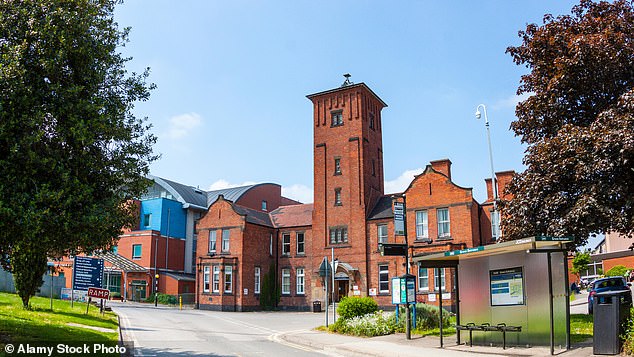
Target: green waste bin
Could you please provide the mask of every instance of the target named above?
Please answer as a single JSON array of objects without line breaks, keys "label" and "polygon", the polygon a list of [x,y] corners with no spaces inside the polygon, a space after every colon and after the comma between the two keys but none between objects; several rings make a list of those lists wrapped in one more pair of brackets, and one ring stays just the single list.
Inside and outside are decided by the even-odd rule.
[{"label": "green waste bin", "polygon": [[313,301],[313,311],[314,313],[318,313],[321,312],[321,301],[317,300],[315,301]]}]

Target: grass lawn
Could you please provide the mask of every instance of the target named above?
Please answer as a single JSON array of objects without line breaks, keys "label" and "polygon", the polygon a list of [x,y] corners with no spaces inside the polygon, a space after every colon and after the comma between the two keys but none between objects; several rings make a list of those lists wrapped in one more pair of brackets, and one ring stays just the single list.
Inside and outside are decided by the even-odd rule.
[{"label": "grass lawn", "polygon": [[[53,300],[53,311],[50,310],[50,299],[39,297],[31,297],[30,302],[32,309],[28,310],[23,309],[21,300],[17,294],[0,293],[0,351],[4,350],[4,344],[17,342],[46,343],[55,345],[59,343],[103,343],[113,347],[118,340],[118,320],[115,314],[107,311],[103,316],[99,313],[99,308],[91,306],[86,316],[86,304],[76,302],[72,308],[70,302],[56,299]],[[114,332],[102,332],[80,327],[68,326],[67,323],[72,323],[110,329]]]},{"label": "grass lawn", "polygon": [[575,343],[582,342],[588,339],[593,337],[593,316],[584,314],[570,314],[570,321],[571,343]]}]

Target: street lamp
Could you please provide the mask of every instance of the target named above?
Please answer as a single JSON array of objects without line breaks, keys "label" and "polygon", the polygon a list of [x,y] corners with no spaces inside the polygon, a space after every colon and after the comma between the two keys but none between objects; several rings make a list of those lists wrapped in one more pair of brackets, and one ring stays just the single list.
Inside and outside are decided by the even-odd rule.
[{"label": "street lamp", "polygon": [[496,181],[493,163],[492,149],[490,135],[490,127],[487,114],[486,107],[484,104],[479,104],[476,109],[475,115],[477,119],[481,118],[480,106],[484,112],[484,116],[486,129],[490,163],[491,172],[491,176],[493,196],[493,211],[491,217],[492,220],[495,219],[497,224],[492,228],[496,229],[495,235],[499,240],[499,218],[497,210],[497,202],[498,198],[497,181]]}]

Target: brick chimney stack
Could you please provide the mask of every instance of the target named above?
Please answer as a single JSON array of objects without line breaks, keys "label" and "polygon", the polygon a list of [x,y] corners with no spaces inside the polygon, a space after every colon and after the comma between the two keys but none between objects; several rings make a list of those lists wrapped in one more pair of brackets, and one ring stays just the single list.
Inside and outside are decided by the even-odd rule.
[{"label": "brick chimney stack", "polygon": [[451,161],[448,159],[441,159],[439,160],[431,161],[432,168],[436,171],[437,171],[447,176],[451,182]]}]

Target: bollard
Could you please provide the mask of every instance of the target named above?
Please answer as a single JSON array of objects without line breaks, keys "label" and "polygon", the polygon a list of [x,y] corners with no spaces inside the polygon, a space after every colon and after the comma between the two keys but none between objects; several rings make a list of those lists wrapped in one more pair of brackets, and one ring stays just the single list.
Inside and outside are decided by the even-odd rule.
[{"label": "bollard", "polygon": [[179,310],[182,310],[182,296],[179,296]]}]

